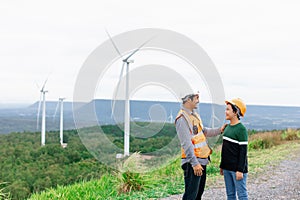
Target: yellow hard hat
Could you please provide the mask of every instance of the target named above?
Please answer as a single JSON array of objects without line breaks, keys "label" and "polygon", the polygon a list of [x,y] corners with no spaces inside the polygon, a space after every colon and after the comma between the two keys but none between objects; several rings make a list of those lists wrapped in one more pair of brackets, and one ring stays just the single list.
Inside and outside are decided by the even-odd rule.
[{"label": "yellow hard hat", "polygon": [[238,98],[236,98],[234,99],[225,101],[226,104],[230,103],[231,104],[238,107],[240,111],[241,116],[243,117],[246,112],[246,106],[242,99]]}]

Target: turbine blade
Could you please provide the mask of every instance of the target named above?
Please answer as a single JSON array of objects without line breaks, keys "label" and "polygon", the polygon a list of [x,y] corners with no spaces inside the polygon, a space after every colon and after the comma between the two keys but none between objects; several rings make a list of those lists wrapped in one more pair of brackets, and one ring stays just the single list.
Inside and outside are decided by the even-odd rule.
[{"label": "turbine blade", "polygon": [[44,88],[48,80],[48,77],[45,81],[41,90],[44,91]]},{"label": "turbine blade", "polygon": [[58,100],[57,104],[54,115],[53,116],[53,123],[55,120],[55,118],[59,105],[60,102]]},{"label": "turbine blade", "polygon": [[117,52],[120,56],[122,59],[122,56],[119,50],[113,40],[111,36],[107,30],[106,28],[105,30],[108,36],[109,37],[112,44]]},{"label": "turbine blade", "polygon": [[154,36],[152,37],[151,38],[147,40],[143,43],[135,50],[127,57],[123,60],[126,61],[137,52],[145,45],[154,38]]},{"label": "turbine blade", "polygon": [[220,121],[220,119],[214,115],[213,114],[213,119],[217,119],[215,120]]},{"label": "turbine blade", "polygon": [[41,105],[42,93],[41,91],[40,98],[38,106],[37,117],[37,130],[39,127],[39,118]]},{"label": "turbine blade", "polygon": [[121,80],[123,74],[125,63],[126,62],[123,62],[120,74],[119,76],[119,80],[117,86],[115,94],[114,92],[113,101],[112,108],[111,117],[112,117],[114,112],[116,99],[116,96],[118,92],[120,86]]},{"label": "turbine blade", "polygon": [[36,86],[38,89],[39,91],[40,89],[40,88],[36,80],[35,82]]}]

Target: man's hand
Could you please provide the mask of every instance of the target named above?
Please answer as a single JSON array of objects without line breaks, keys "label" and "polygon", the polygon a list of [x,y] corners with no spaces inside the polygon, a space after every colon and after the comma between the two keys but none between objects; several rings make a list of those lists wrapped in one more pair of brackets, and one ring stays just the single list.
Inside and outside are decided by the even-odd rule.
[{"label": "man's hand", "polygon": [[221,133],[223,133],[227,125],[228,124],[223,124],[221,128],[220,129]]},{"label": "man's hand", "polygon": [[240,180],[243,179],[243,173],[238,171],[236,173],[236,180]]},{"label": "man's hand", "polygon": [[220,168],[220,175],[224,176],[222,175],[224,175],[223,170],[224,169]]},{"label": "man's hand", "polygon": [[201,165],[199,164],[198,164],[193,167],[194,173],[196,176],[202,176],[202,171],[203,169]]}]

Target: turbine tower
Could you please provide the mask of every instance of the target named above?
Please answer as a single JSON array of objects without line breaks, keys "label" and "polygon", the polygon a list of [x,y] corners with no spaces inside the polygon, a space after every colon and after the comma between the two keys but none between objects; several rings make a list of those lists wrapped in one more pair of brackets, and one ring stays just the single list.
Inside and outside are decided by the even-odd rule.
[{"label": "turbine tower", "polygon": [[174,123],[173,118],[172,109],[168,118],[170,123]]},{"label": "turbine tower", "polygon": [[[122,55],[107,30],[106,31],[106,32],[112,44],[119,55],[123,62],[120,75],[115,94],[115,97],[118,91],[123,73],[125,64],[126,64],[125,83],[125,103],[124,122],[124,156],[129,156],[130,152],[129,153],[129,149],[130,143],[129,145],[130,133],[130,108],[129,89],[129,64],[134,62],[133,60],[129,60],[130,56],[131,57],[141,49],[145,44],[149,42],[152,38],[146,41],[124,59]],[[115,100],[113,101],[112,110],[112,115],[113,115],[115,104]]]},{"label": "turbine tower", "polygon": [[[220,122],[220,118],[219,120],[217,116],[216,116],[214,111],[216,110],[212,107],[212,118],[211,116],[212,123],[211,127],[214,128],[215,128],[215,123],[214,119],[215,119],[219,122]],[[212,105],[213,107],[213,104]]]},{"label": "turbine tower", "polygon": [[67,143],[63,143],[63,102],[65,98],[59,98],[59,100],[57,104],[55,112],[53,117],[55,120],[55,118],[57,111],[59,104],[60,106],[60,143],[63,148],[65,148],[67,145]]},{"label": "turbine tower", "polygon": [[37,120],[37,128],[38,130],[39,121],[39,117],[41,105],[41,100],[43,104],[42,113],[42,119],[41,136],[41,146],[44,146],[45,144],[45,138],[46,122],[46,102],[45,95],[48,91],[45,90],[45,87],[47,80],[44,83],[44,84],[40,91],[41,95],[40,93],[40,98],[38,107]]}]

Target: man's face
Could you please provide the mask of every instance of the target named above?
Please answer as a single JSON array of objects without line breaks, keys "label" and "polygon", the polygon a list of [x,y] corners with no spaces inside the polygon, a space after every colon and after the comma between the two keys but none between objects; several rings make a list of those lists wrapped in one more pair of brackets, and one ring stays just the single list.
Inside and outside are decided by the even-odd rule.
[{"label": "man's face", "polygon": [[196,97],[195,95],[191,101],[191,105],[192,109],[196,109],[199,102],[199,97],[197,94]]}]

